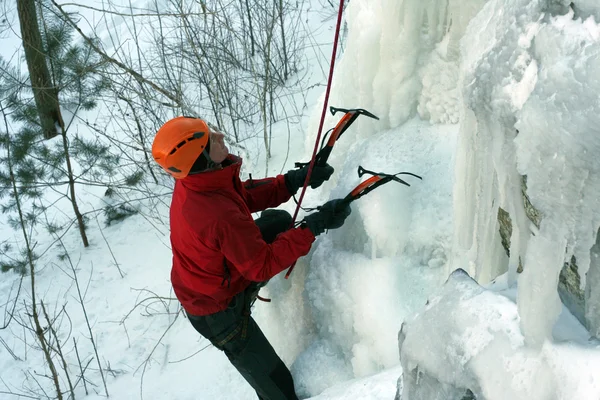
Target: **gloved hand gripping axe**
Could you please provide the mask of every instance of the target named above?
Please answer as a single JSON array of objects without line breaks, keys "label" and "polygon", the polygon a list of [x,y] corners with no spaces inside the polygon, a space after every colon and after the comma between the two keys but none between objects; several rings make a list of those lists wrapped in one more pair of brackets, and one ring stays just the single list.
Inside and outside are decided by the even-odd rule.
[{"label": "gloved hand gripping axe", "polygon": [[[422,180],[422,177],[409,172],[402,172],[395,174],[388,174],[379,172],[375,172],[364,169],[362,166],[358,166],[358,172],[359,178],[366,174],[371,175],[372,176],[355,187],[336,207],[336,212],[342,212],[342,209],[349,206],[348,205],[352,202],[364,196],[379,187],[389,182],[394,181],[410,187],[410,184],[398,177],[398,175],[409,175]],[[285,276],[287,280],[294,268],[295,264],[290,267]],[[315,209],[320,210],[320,206]]]},{"label": "gloved hand gripping axe", "polygon": [[[366,110],[362,109],[347,109],[330,106],[330,112],[334,115],[338,112],[344,112],[345,114],[338,122],[335,127],[331,129],[328,133],[331,133],[326,144],[324,143],[327,138],[327,133],[322,141],[321,148],[315,157],[315,165],[320,166],[325,166],[335,143],[341,136],[361,114],[374,119],[379,120],[378,117]],[[310,163],[295,162],[296,168],[301,168]]]}]

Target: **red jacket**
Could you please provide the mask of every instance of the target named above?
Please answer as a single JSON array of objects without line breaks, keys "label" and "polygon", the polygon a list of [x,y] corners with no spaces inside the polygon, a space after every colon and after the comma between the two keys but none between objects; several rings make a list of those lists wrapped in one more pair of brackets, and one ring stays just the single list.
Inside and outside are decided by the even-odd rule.
[{"label": "red jacket", "polygon": [[[175,293],[185,310],[192,315],[206,315],[224,310],[235,295],[247,288],[250,283],[268,280],[291,265],[295,260],[308,253],[315,238],[309,229],[297,228],[291,229],[279,235],[272,244],[267,244],[263,238],[250,213],[277,206],[290,199],[283,175],[254,182],[259,184],[250,189],[248,182],[242,183],[239,177],[241,159],[230,155],[231,164],[222,169],[188,176],[176,182],[170,210],[171,243],[173,255],[173,265],[171,273],[171,280]],[[229,270],[230,282],[225,281],[225,264]]]}]

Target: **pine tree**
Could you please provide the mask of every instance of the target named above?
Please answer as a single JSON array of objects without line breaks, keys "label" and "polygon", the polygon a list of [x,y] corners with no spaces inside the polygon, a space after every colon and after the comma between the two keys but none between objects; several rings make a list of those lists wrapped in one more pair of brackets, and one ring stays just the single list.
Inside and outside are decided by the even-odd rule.
[{"label": "pine tree", "polygon": [[[111,153],[109,147],[95,138],[88,138],[69,131],[81,113],[93,109],[102,93],[108,88],[108,84],[98,73],[100,59],[89,46],[74,43],[72,28],[54,15],[49,12],[40,18],[41,37],[52,81],[57,90],[62,107],[72,117],[60,126],[59,140],[45,140],[46,132],[38,123],[40,115],[32,88],[23,85],[24,80],[17,70],[3,62],[3,74],[0,87],[6,101],[4,108],[12,123],[10,128],[15,131],[5,133],[5,140],[10,140],[18,187],[24,199],[29,201],[31,209],[27,220],[33,225],[39,222],[39,216],[45,212],[43,197],[45,188],[60,193],[71,205],[84,247],[89,245],[86,230],[86,221],[77,201],[77,184],[93,184],[111,178],[120,159]],[[2,205],[2,212],[14,211],[9,201]],[[47,229],[55,231],[61,227],[54,224]],[[67,192],[60,190],[66,186]]]},{"label": "pine tree", "polygon": [[38,17],[34,0],[17,0],[17,8],[19,17],[21,34],[26,62],[28,67],[31,86],[34,96],[39,123],[46,139],[50,139],[58,134],[58,129],[63,123],[59,104],[57,88],[53,85],[47,63],[46,55],[46,49],[43,42],[38,22]]}]

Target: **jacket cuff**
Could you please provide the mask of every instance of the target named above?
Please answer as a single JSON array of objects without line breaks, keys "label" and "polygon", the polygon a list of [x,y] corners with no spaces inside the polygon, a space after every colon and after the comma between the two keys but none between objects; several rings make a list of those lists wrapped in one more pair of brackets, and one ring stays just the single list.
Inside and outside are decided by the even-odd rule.
[{"label": "jacket cuff", "polygon": [[300,232],[302,232],[305,238],[310,239],[311,243],[315,241],[316,239],[316,237],[308,227],[306,223],[306,222],[303,221],[301,225],[297,228]]}]

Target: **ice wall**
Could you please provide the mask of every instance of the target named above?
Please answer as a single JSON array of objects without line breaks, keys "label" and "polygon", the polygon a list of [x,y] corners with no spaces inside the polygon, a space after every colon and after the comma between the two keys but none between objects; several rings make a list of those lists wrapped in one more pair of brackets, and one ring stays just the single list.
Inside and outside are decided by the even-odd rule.
[{"label": "ice wall", "polygon": [[[457,127],[436,128],[416,119],[412,119],[400,128],[383,132],[367,141],[362,141],[351,150],[333,161],[340,179],[335,183],[327,182],[323,188],[330,198],[341,198],[360,182],[356,172],[358,164],[379,171],[412,171],[423,176],[423,182],[413,178],[409,187],[394,183],[387,184],[352,204],[352,213],[342,228],[333,230],[318,238],[308,258],[310,264],[307,268],[303,296],[312,321],[315,338],[314,343],[297,358],[293,370],[301,393],[315,395],[331,385],[350,378],[366,376],[398,364],[396,335],[403,320],[422,307],[431,291],[442,283],[443,266],[447,261],[452,235],[452,181],[449,172],[452,168]],[[317,204],[313,197],[305,201],[310,207]],[[324,367],[316,370],[315,362]],[[303,279],[299,274],[292,280]]]},{"label": "ice wall", "polygon": [[[354,0],[347,6],[348,35],[345,51],[336,68],[330,105],[365,108],[382,117],[379,122],[362,118],[340,139],[330,161],[338,171],[333,179],[324,185],[320,194],[330,198],[344,196],[350,188],[357,163],[365,161],[380,168],[405,167],[418,149],[406,140],[397,140],[396,135],[406,135],[416,115],[434,124],[461,123],[455,166],[454,205],[454,228],[451,269],[464,268],[482,284],[506,272],[511,283],[519,282],[519,322],[527,344],[539,349],[548,337],[561,306],[556,289],[560,268],[573,253],[587,270],[598,224],[592,211],[596,205],[595,165],[590,165],[594,153],[585,153],[581,143],[596,147],[594,136],[584,134],[596,131],[597,101],[597,25],[594,19],[574,20],[574,12],[561,16],[569,7],[559,1],[526,0],[454,1],[378,1]],[[407,290],[399,272],[407,261],[423,267],[435,259],[444,264],[448,249],[439,234],[441,246],[427,246],[409,236],[423,220],[423,209],[404,193],[392,197],[372,195],[369,211],[358,204],[345,229],[353,234],[332,233],[329,240],[321,240],[312,254],[306,280],[307,298],[319,340],[316,350],[303,352],[298,361],[300,366],[318,354],[330,354],[331,376],[320,383],[324,386],[337,376],[359,376],[390,365],[387,347],[381,345],[383,324],[367,318],[372,310],[386,309],[384,315],[402,316],[407,310],[398,304],[397,291]],[[509,253],[503,248],[498,217],[500,207],[510,218]],[[307,148],[312,148],[321,109],[317,106],[307,134]],[[374,298],[362,298],[362,285],[378,290]],[[541,224],[529,215],[534,206],[543,216]],[[372,265],[379,275],[365,274],[362,265]],[[332,127],[340,116],[328,117],[326,127]],[[532,206],[524,204],[524,184]],[[318,392],[321,387],[306,387],[306,393]],[[433,233],[441,224],[424,225]],[[418,145],[425,149],[436,147],[425,143]],[[416,123],[416,141],[421,131]]]},{"label": "ice wall", "polygon": [[[332,231],[318,240],[309,256],[310,263],[306,276],[304,297],[312,318],[315,342],[296,358],[293,368],[301,394],[316,394],[331,384],[350,377],[364,376],[398,364],[396,334],[403,319],[422,306],[431,290],[439,285],[450,248],[452,233],[452,177],[457,125],[435,126],[429,122],[458,122],[458,59],[445,56],[450,40],[447,29],[460,28],[460,22],[451,22],[447,0],[424,1],[352,0],[346,10],[348,33],[343,54],[336,67],[330,105],[365,108],[382,118],[377,122],[361,116],[338,142],[329,161],[336,169],[335,176],[316,192],[311,190],[305,201],[305,206],[330,198],[343,197],[360,182],[356,172],[358,164],[372,170],[389,172],[410,171],[423,176],[423,182],[410,178],[411,188],[395,184],[386,185],[353,204],[353,213],[342,229]],[[317,106],[308,128],[307,147],[312,150],[321,109]],[[333,127],[340,115],[326,119],[325,129]],[[326,374],[309,366],[315,363],[328,366]],[[453,12],[458,14],[462,7],[455,1]]]},{"label": "ice wall", "polygon": [[[453,14],[449,13],[448,0],[381,0],[373,1],[357,0],[349,3],[345,16],[349,31],[343,56],[337,64],[330,104],[368,108],[382,119],[377,124],[365,123],[364,127],[374,131],[397,127],[416,114],[418,106],[420,113],[426,114],[425,118],[443,122],[457,122],[457,99],[455,94],[457,65],[446,68],[446,48],[448,41],[442,41],[451,25],[452,31],[463,29],[459,16],[468,13],[458,0],[453,0]],[[431,91],[444,93],[445,100],[428,93],[422,98],[423,85]],[[425,103],[435,97],[442,104],[430,105],[428,110]],[[318,120],[316,113],[309,130],[315,133]],[[436,82],[444,82],[437,87]],[[449,113],[454,117],[443,116]],[[439,71],[445,71],[440,77]]]},{"label": "ice wall", "polygon": [[[462,42],[462,93],[464,100],[456,168],[455,205],[455,255],[453,267],[466,266],[480,282],[486,282],[508,269],[510,281],[519,280],[519,309],[523,331],[529,343],[539,347],[548,336],[560,310],[560,300],[556,289],[559,275],[565,261],[575,255],[584,288],[586,273],[590,264],[590,249],[595,242],[600,220],[598,209],[600,184],[597,157],[600,146],[600,105],[597,94],[600,87],[600,26],[591,16],[584,20],[575,18],[574,12],[552,1],[497,0],[489,2],[471,23]],[[508,212],[512,221],[509,256],[501,249],[498,230],[498,207]],[[522,191],[524,175],[526,178],[527,194],[531,203],[543,216],[539,226],[527,218]],[[520,263],[524,273],[516,275]],[[566,15],[552,15],[564,9]]]},{"label": "ice wall", "polygon": [[[379,116],[381,120],[359,119],[355,128],[344,135],[353,136],[353,132],[359,132],[358,139],[369,138],[383,130],[398,127],[416,115],[425,120],[435,124],[458,124],[461,111],[461,99],[459,87],[459,44],[469,22],[484,4],[486,0],[422,0],[355,0],[348,4],[345,14],[348,32],[343,53],[337,62],[329,104],[349,108],[357,107],[365,108]],[[312,151],[322,108],[317,105],[307,128],[306,151]],[[355,143],[355,138],[338,142],[339,150],[346,151]],[[326,127],[333,126],[340,117],[328,115],[325,122]]]}]

